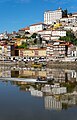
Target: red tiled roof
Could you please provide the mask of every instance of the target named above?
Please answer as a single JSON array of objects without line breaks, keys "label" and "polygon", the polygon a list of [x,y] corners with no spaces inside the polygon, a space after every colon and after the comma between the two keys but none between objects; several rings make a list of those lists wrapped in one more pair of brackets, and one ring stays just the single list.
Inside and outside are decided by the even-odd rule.
[{"label": "red tiled roof", "polygon": [[31,30],[29,29],[31,28],[27,27],[25,28],[19,29],[24,31],[27,30]]},{"label": "red tiled roof", "polygon": [[39,24],[47,25],[42,22],[41,22],[39,23],[38,23],[30,25],[31,26],[41,25]]}]

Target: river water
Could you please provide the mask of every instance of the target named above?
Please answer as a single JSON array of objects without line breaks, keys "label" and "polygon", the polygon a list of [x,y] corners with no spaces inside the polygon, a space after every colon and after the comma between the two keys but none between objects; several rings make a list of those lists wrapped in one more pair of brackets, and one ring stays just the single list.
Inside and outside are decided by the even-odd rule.
[{"label": "river water", "polygon": [[76,70],[58,69],[40,69],[42,70],[36,69],[22,68],[18,68],[12,67],[14,68],[5,67],[1,67],[0,70],[0,77],[18,77],[33,78],[37,78],[37,76],[52,78],[54,79],[48,83],[28,83],[24,82],[8,81],[7,80],[1,81],[0,79],[0,120],[77,120],[77,74]]}]

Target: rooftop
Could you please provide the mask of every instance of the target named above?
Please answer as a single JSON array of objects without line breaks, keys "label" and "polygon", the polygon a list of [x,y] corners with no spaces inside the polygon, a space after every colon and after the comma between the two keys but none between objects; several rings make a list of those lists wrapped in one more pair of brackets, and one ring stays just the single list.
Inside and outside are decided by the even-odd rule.
[{"label": "rooftop", "polygon": [[35,24],[29,25],[31,26],[42,25],[40,24],[45,25],[47,25],[42,22],[40,22]]},{"label": "rooftop", "polygon": [[25,31],[26,30],[30,30],[30,28],[28,27],[24,27],[26,28],[19,29]]}]

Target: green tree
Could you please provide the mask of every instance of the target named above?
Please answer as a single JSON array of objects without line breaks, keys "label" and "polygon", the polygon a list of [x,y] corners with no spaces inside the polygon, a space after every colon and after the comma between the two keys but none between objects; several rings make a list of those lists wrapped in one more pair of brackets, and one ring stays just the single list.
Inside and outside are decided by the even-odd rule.
[{"label": "green tree", "polygon": [[77,45],[77,39],[74,34],[73,32],[69,31],[67,31],[66,34],[66,36],[58,38],[60,39],[58,40],[65,40],[63,41],[74,43],[72,44]]},{"label": "green tree", "polygon": [[21,42],[23,43],[19,46],[18,47],[18,48],[22,48],[26,49],[28,45],[26,42]]},{"label": "green tree", "polygon": [[36,38],[37,34],[38,33],[33,33],[31,37],[34,38]]},{"label": "green tree", "polygon": [[66,8],[65,10],[62,11],[62,17],[67,17],[68,12]]}]

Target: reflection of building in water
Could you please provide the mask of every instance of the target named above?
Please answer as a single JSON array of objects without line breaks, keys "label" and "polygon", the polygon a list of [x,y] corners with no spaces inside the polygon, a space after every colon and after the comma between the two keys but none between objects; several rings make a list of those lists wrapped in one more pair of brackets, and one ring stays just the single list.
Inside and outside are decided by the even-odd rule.
[{"label": "reflection of building in water", "polygon": [[19,77],[19,71],[13,70],[11,72],[11,77]]},{"label": "reflection of building in water", "polygon": [[66,72],[68,75],[68,80],[72,82],[76,81],[77,79],[77,72],[74,70],[66,70]]},{"label": "reflection of building in water", "polygon": [[59,87],[57,88],[52,88],[52,94],[62,94],[67,93],[67,88],[65,87]]},{"label": "reflection of building in water", "polygon": [[54,78],[54,81],[57,82],[62,82],[73,81],[77,81],[77,72],[74,70],[60,69],[47,69],[47,76],[51,78]]},{"label": "reflection of building in water", "polygon": [[20,76],[30,77],[34,78],[35,77],[41,76],[46,77],[46,71],[44,70],[37,70],[39,71],[35,70],[20,70],[19,72]]},{"label": "reflection of building in water", "polygon": [[65,96],[64,96],[61,98],[61,102],[65,104],[68,104],[68,106],[71,105],[69,106],[74,105],[75,105],[77,100],[77,96],[73,95],[67,95]]},{"label": "reflection of building in water", "polygon": [[65,82],[65,71],[61,69],[51,69],[47,71],[47,76],[52,76],[53,79],[54,77],[55,82]]},{"label": "reflection of building in water", "polygon": [[0,71],[0,77],[11,77],[11,71],[9,70],[4,70]]},{"label": "reflection of building in water", "polygon": [[[72,106],[72,105],[76,105],[77,103],[77,95],[68,94],[70,95],[67,94],[65,95],[60,96],[60,97],[58,100],[56,96],[45,96],[44,99],[45,105],[45,109],[52,110],[58,110],[65,109]],[[66,108],[66,106],[67,106],[67,107]]]},{"label": "reflection of building in water", "polygon": [[65,87],[60,87],[59,85],[53,84],[55,85],[45,85],[45,86],[41,88],[41,92],[42,91],[45,93],[49,93],[47,94],[53,95],[60,94],[58,95],[67,93],[67,88]]},{"label": "reflection of building in water", "polygon": [[42,97],[43,96],[43,92],[42,92],[38,90],[36,90],[32,87],[29,88],[31,89],[29,89],[31,93],[32,96]]},{"label": "reflection of building in water", "polygon": [[45,105],[45,109],[52,110],[50,109],[55,110],[61,110],[62,109],[62,105],[61,101],[58,101],[55,97],[51,96],[46,96],[44,99]]},{"label": "reflection of building in water", "polygon": [[77,72],[75,70],[61,69],[53,69],[45,68],[47,69],[42,69],[36,70],[38,69],[34,69],[28,68],[30,69],[26,68],[18,68],[14,69],[9,66],[7,67],[8,66],[4,66],[0,67],[0,76],[3,77],[26,77],[35,78],[39,76],[44,77],[46,77],[50,79],[50,78],[54,78],[54,82],[56,83],[57,81],[57,83],[68,82],[68,81],[73,82],[77,81]]},{"label": "reflection of building in water", "polygon": [[51,86],[47,84],[45,86],[41,88],[41,92],[42,91],[46,93],[51,93]]}]

